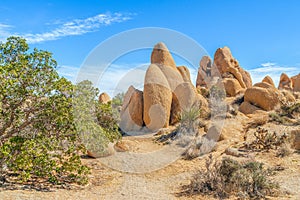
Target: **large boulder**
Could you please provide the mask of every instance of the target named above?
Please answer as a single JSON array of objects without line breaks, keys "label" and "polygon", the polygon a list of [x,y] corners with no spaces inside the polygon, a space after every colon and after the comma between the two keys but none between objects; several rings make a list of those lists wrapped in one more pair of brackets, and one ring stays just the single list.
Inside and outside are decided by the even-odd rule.
[{"label": "large boulder", "polygon": [[220,73],[222,77],[226,76],[228,73],[233,75],[238,81],[242,88],[248,88],[252,86],[252,82],[250,74],[241,68],[237,60],[233,57],[229,48],[227,47],[223,47],[225,48],[218,48],[214,56],[214,66],[216,66]]},{"label": "large boulder", "polygon": [[283,73],[282,73],[280,77],[280,79],[278,89],[281,89],[292,90],[292,81],[288,76],[287,74]]},{"label": "large boulder", "polygon": [[111,99],[109,95],[106,93],[104,92],[100,94],[99,97],[99,102],[102,103],[106,104],[107,103],[110,101],[111,101]]},{"label": "large boulder", "polygon": [[158,66],[154,64],[151,64],[146,72],[144,84],[144,90],[143,95],[144,105],[143,120],[145,124],[150,130],[155,131],[161,128],[166,127],[169,125],[170,114],[171,110],[172,98],[172,91],[166,78],[164,74]]},{"label": "large boulder", "polygon": [[196,104],[198,100],[198,94],[192,84],[188,82],[186,82],[179,85],[178,86],[175,90],[174,93],[176,94],[176,98],[178,101],[180,108],[180,110],[189,110],[192,106]]},{"label": "large boulder", "polygon": [[191,82],[190,72],[188,68],[185,66],[178,66],[177,68],[182,77],[184,82]]},{"label": "large boulder", "polygon": [[164,43],[161,42],[155,45],[151,55],[151,64],[162,65],[171,67],[175,69],[176,69],[176,65],[174,60],[169,51]]},{"label": "large boulder", "polygon": [[141,129],[143,125],[143,92],[136,89],[132,86],[130,86],[124,97],[122,108],[120,116],[121,120],[120,121],[120,128],[125,132],[137,131]]},{"label": "large boulder", "polygon": [[274,82],[270,76],[265,76],[263,80],[262,81],[263,83],[267,83],[273,86],[274,88],[275,86]]},{"label": "large boulder", "polygon": [[244,92],[244,90],[239,83],[237,79],[233,78],[224,78],[223,81],[224,87],[227,95],[231,97],[233,97],[242,92]]},{"label": "large boulder", "polygon": [[168,66],[164,65],[158,65],[158,66],[164,75],[167,80],[168,84],[169,85],[171,90],[174,91],[178,85],[179,85],[184,82],[183,78],[179,71],[178,70]]},{"label": "large boulder", "polygon": [[178,120],[178,116],[181,112],[190,110],[192,108],[197,109],[201,109],[201,110],[204,115],[207,114],[208,110],[208,103],[206,99],[201,95],[197,92],[196,88],[189,82],[185,82],[177,86],[176,90],[175,88],[173,99],[171,113],[171,123],[177,122]]},{"label": "large boulder", "polygon": [[239,111],[247,115],[249,114],[253,114],[255,111],[260,110],[261,110],[261,109],[257,107],[246,101],[245,101],[240,105],[239,110]]},{"label": "large boulder", "polygon": [[249,88],[245,91],[244,100],[244,101],[248,102],[253,105],[267,111],[273,110],[277,105],[279,105],[281,97],[281,93],[275,88],[271,85],[267,83],[258,83],[253,86],[254,87]]}]

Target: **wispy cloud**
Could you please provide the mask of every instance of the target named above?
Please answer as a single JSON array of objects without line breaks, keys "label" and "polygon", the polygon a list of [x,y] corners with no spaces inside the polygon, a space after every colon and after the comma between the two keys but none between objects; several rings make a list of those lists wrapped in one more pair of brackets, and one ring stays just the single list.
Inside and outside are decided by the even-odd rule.
[{"label": "wispy cloud", "polygon": [[0,41],[11,35],[15,35],[25,37],[28,43],[38,43],[46,41],[56,40],[68,36],[81,35],[99,30],[100,27],[110,25],[114,23],[118,23],[126,21],[131,19],[132,14],[112,13],[114,14],[99,14],[95,16],[84,19],[75,19],[68,22],[62,23],[63,24],[58,23],[52,24],[58,26],[55,28],[47,32],[41,33],[16,33],[10,32],[11,26],[3,24],[0,24]]},{"label": "wispy cloud", "polygon": [[261,82],[264,77],[268,75],[272,78],[276,85],[278,85],[280,79],[280,75],[283,73],[285,73],[290,76],[297,75],[300,71],[300,66],[297,65],[293,66],[283,66],[273,62],[265,62],[267,63],[262,63],[260,67],[249,70],[250,73],[252,77],[253,83]]},{"label": "wispy cloud", "polygon": [[13,27],[9,25],[1,23],[0,24],[0,41],[2,41],[6,39],[6,36],[7,38],[10,34],[10,31]]}]

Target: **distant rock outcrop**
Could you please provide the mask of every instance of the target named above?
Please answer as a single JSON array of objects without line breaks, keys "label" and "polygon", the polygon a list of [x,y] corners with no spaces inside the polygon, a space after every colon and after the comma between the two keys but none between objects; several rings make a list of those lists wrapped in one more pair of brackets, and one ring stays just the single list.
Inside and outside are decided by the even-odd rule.
[{"label": "distant rock outcrop", "polygon": [[283,73],[282,73],[280,77],[280,79],[278,89],[281,89],[292,90],[293,86],[292,88],[292,81],[288,76],[287,74]]},{"label": "distant rock outcrop", "polygon": [[267,83],[273,86],[274,88],[275,86],[275,85],[271,77],[269,76],[268,76],[264,77],[265,78],[261,81],[264,83]]},{"label": "distant rock outcrop", "polygon": [[248,88],[252,86],[252,80],[250,74],[240,67],[240,66],[237,60],[233,57],[229,48],[228,47],[218,48],[214,56],[214,66],[216,66],[219,71],[222,78],[226,77],[227,75],[231,75],[236,79],[238,80],[242,88]]},{"label": "distant rock outcrop", "polygon": [[225,89],[228,96],[235,96],[240,93],[244,92],[246,88],[252,87],[252,82],[250,74],[242,68],[240,66],[237,60],[233,57],[229,48],[225,47],[223,48],[219,48],[216,52],[214,56],[214,62],[212,65],[211,59],[207,56],[202,57],[198,71],[196,86],[202,88],[200,87],[205,87],[210,88],[213,84],[213,80],[217,77],[222,78]]},{"label": "distant rock outcrop", "polygon": [[104,104],[109,102],[110,100],[111,102],[111,99],[109,95],[106,93],[104,92],[100,94],[99,97],[99,101],[100,103],[104,103]]},{"label": "distant rock outcrop", "polygon": [[200,62],[200,66],[199,67],[196,82],[196,87],[208,87],[208,83],[209,83],[212,76],[211,69],[212,71],[212,63],[211,59],[207,56],[203,56]]}]

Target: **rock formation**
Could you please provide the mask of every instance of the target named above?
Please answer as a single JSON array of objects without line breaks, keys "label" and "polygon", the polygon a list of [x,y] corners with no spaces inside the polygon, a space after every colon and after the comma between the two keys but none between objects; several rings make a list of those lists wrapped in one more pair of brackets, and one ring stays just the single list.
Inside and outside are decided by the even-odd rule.
[{"label": "rock formation", "polygon": [[192,84],[189,71],[187,67],[183,66],[176,67],[175,62],[165,44],[159,43],[155,45],[151,55],[151,63],[146,72],[144,82],[144,91],[142,92],[137,90],[131,86],[128,90],[125,96],[121,113],[121,117],[120,128],[126,132],[139,130],[144,124],[150,131],[155,131],[161,128],[167,127],[171,124],[175,124],[179,121],[181,112],[189,109],[194,106],[203,107],[203,112],[208,112],[208,104],[206,99],[198,93],[196,89]]},{"label": "rock formation", "polygon": [[196,83],[196,87],[200,86],[201,87],[208,87],[208,83],[212,80],[210,80],[212,75],[211,73],[212,67],[212,63],[211,59],[207,56],[203,56],[201,60],[199,66],[200,64],[198,71]]},{"label": "rock formation", "polygon": [[190,72],[186,66],[178,66],[177,68],[182,77],[184,82],[191,82],[190,73]]},{"label": "rock formation", "polygon": [[292,81],[288,76],[287,74],[283,73],[282,73],[280,77],[280,79],[278,89],[281,89],[292,90]]},{"label": "rock formation", "polygon": [[252,86],[252,82],[250,74],[241,68],[237,60],[233,57],[229,48],[228,47],[218,48],[214,56],[214,65],[219,71],[222,78],[224,78],[229,75],[230,77],[230,75],[237,79],[240,84],[242,88],[248,88]]},{"label": "rock formation", "polygon": [[137,131],[141,129],[143,125],[143,96],[143,92],[136,89],[132,86],[130,86],[124,97],[122,108],[120,115],[121,120],[120,121],[120,127],[124,132]]},{"label": "rock formation", "polygon": [[268,76],[264,77],[265,78],[261,81],[264,83],[267,83],[273,86],[274,88],[275,86],[275,85],[271,77],[269,76]]},{"label": "rock formation", "polygon": [[151,130],[158,130],[159,128],[166,127],[169,125],[170,116],[172,100],[172,92],[168,82],[164,74],[158,66],[152,63],[147,70],[145,77],[143,97],[144,101],[144,110],[143,119],[146,126]]},{"label": "rock formation", "polygon": [[248,102],[248,103],[241,106],[240,111],[244,111],[245,114],[251,114],[247,111],[254,111],[257,109],[254,107],[250,107],[249,103],[250,104],[259,108],[263,110],[268,111],[273,110],[280,102],[280,98],[281,94],[279,90],[275,88],[271,85],[267,83],[262,82],[256,84],[252,87],[247,89],[245,92],[244,98],[244,102]]},{"label": "rock formation", "polygon": [[229,48],[225,47],[223,48],[219,48],[216,52],[214,56],[214,62],[213,64],[208,56],[205,56],[201,59],[197,77],[196,86],[202,88],[200,87],[205,87],[209,88],[213,85],[213,81],[215,77],[219,77],[223,79],[223,83],[228,96],[235,96],[240,93],[243,93],[245,89],[252,86],[252,82],[250,74],[244,70],[240,67],[238,61],[233,57]]},{"label": "rock formation", "polygon": [[160,64],[171,67],[175,69],[176,69],[176,65],[168,49],[164,43],[161,42],[155,45],[151,55],[151,63],[154,64],[160,65]]}]

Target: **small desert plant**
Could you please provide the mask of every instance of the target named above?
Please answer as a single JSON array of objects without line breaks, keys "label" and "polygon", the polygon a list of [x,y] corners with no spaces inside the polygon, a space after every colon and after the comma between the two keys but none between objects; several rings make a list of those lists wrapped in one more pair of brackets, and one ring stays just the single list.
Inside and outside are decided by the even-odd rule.
[{"label": "small desert plant", "polygon": [[268,170],[263,169],[263,164],[258,162],[253,161],[249,162],[241,163],[232,159],[226,157],[220,162],[215,161],[211,154],[206,161],[205,171],[204,169],[196,173],[192,179],[190,184],[182,187],[183,191],[180,195],[195,195],[199,194],[206,195],[211,195],[217,198],[223,199],[227,198],[231,195],[237,196],[241,198],[254,199],[259,199],[264,198],[268,195],[272,195],[278,186],[277,184],[269,180],[269,175]]},{"label": "small desert plant", "polygon": [[184,127],[190,130],[193,129],[195,129],[196,123],[199,122],[200,114],[201,114],[201,110],[197,106],[193,106],[190,108],[185,110],[181,113],[180,120],[181,127]]},{"label": "small desert plant", "polygon": [[284,134],[279,135],[279,134],[275,132],[271,132],[266,129],[259,127],[258,127],[256,131],[254,133],[255,139],[249,143],[245,143],[243,147],[250,150],[259,151],[267,151],[271,149],[276,149],[286,143],[288,138],[287,134],[284,133]]}]

